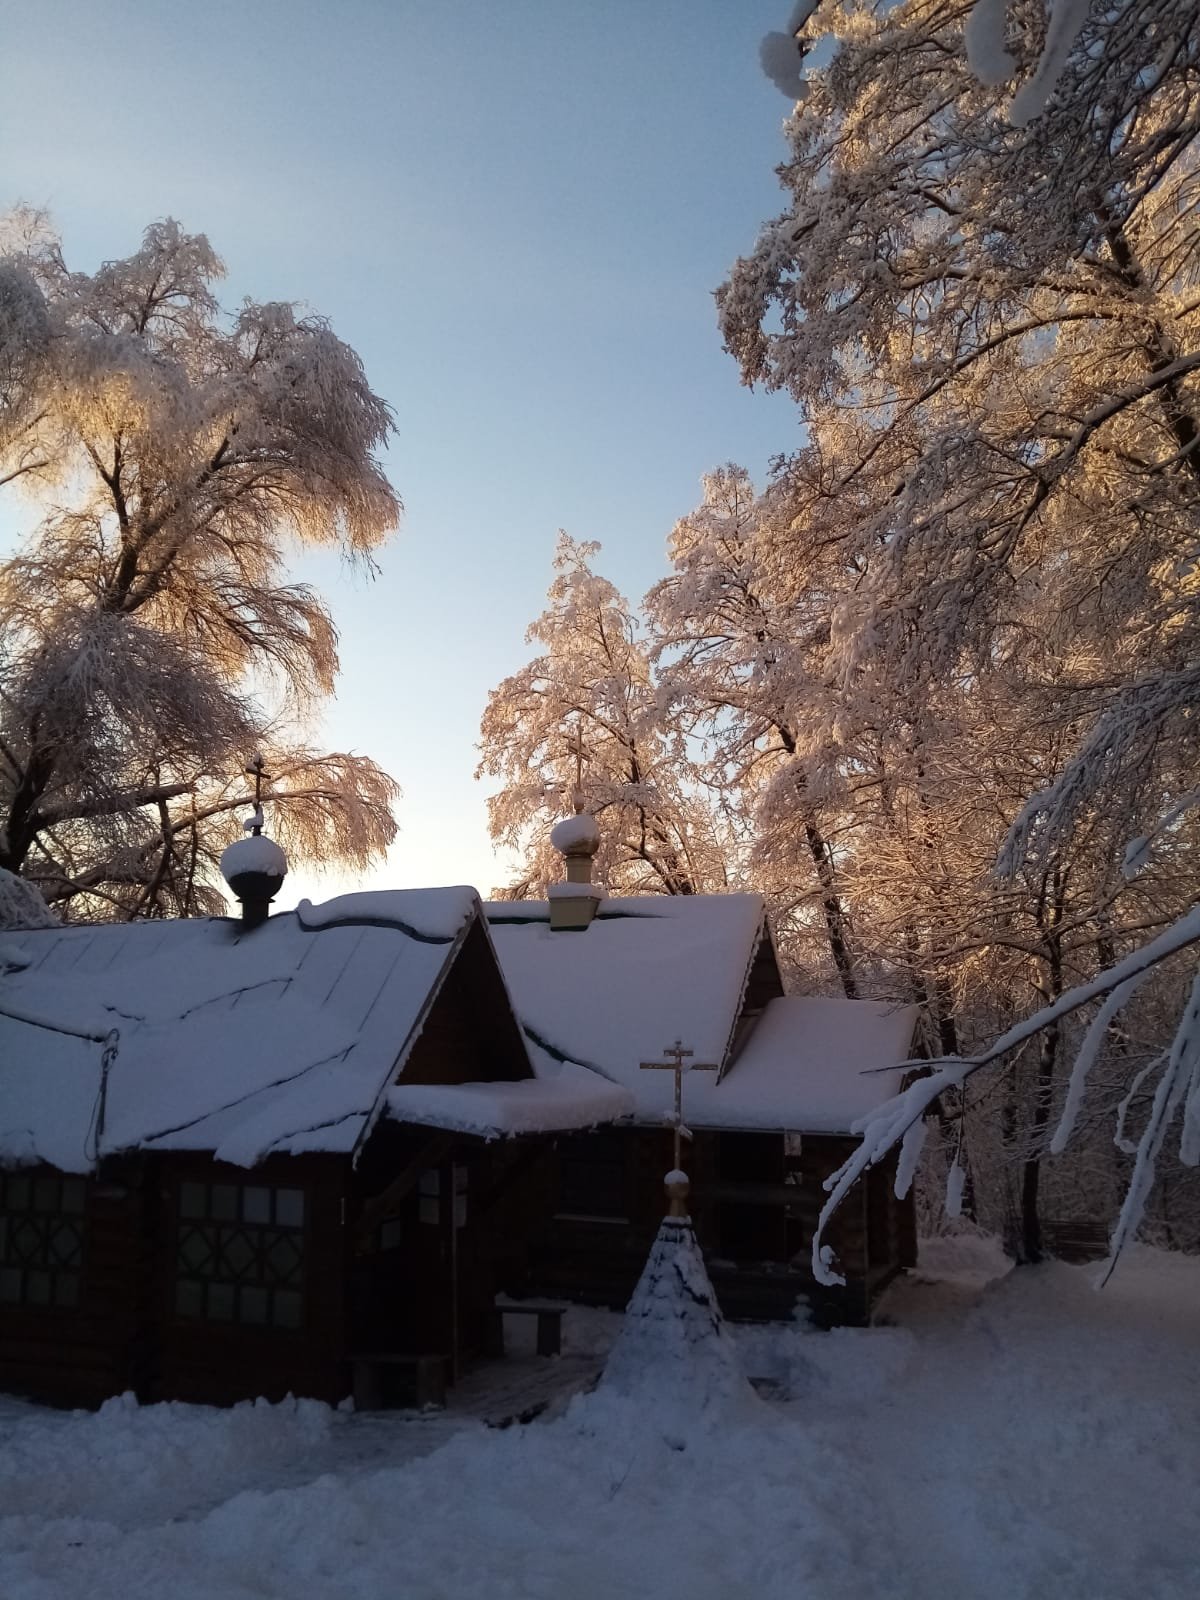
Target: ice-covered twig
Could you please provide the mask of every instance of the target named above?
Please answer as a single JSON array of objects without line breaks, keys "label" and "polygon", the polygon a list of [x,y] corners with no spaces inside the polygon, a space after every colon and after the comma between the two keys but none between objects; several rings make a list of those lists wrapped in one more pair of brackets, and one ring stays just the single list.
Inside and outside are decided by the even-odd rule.
[{"label": "ice-covered twig", "polygon": [[[903,1139],[945,1089],[958,1086],[974,1072],[1001,1059],[1058,1020],[1141,975],[1159,963],[1200,940],[1200,908],[1195,907],[1157,937],[1084,984],[1078,986],[1006,1031],[988,1050],[973,1058],[943,1057],[940,1069],[916,1081],[856,1124],[852,1131],[862,1136],[858,1148],[824,1183],[830,1196],[822,1210],[812,1244],[812,1270],[817,1282],[828,1285],[841,1284],[845,1279],[829,1271],[823,1256],[823,1232],[843,1199],[864,1171],[883,1160]],[[1200,1160],[1200,1104],[1200,1065],[1200,1058],[1192,1070],[1185,1138],[1194,1126],[1197,1156]],[[1197,1002],[1195,990],[1184,1023]],[[927,1065],[916,1061],[907,1065]]]},{"label": "ice-covered twig", "polygon": [[1134,1171],[1111,1239],[1107,1267],[1102,1282],[1108,1282],[1122,1249],[1138,1228],[1154,1178],[1156,1162],[1169,1126],[1181,1103],[1184,1107],[1184,1128],[1180,1155],[1187,1165],[1195,1165],[1200,1157],[1200,1141],[1192,1137],[1197,1125],[1200,1096],[1200,975],[1196,976],[1162,1076],[1156,1089],[1148,1121],[1137,1148]]},{"label": "ice-covered twig", "polygon": [[1009,109],[1009,119],[1015,127],[1023,127],[1044,111],[1054,88],[1065,66],[1090,9],[1090,0],[1052,0],[1052,7],[1042,52],[1033,75],[1015,95]]},{"label": "ice-covered twig", "polygon": [[1016,62],[1006,48],[1006,28],[1008,0],[977,0],[964,28],[964,41],[968,62],[974,75],[982,84],[993,87],[1008,81],[1016,67]]},{"label": "ice-covered twig", "polygon": [[1137,978],[1126,980],[1109,993],[1085,1035],[1073,1065],[1061,1118],[1049,1146],[1050,1154],[1058,1155],[1064,1149],[1073,1131],[1083,1099],[1088,1077],[1112,1022],[1148,974],[1144,972]]}]

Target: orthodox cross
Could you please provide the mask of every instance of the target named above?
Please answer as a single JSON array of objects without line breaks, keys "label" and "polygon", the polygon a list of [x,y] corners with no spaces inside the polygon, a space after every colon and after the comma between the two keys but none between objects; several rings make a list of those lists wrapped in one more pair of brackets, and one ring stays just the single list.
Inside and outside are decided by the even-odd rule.
[{"label": "orthodox cross", "polygon": [[265,772],[265,765],[262,755],[258,752],[244,770],[246,774],[254,778],[255,800],[255,811],[250,821],[243,825],[246,831],[250,831],[256,836],[260,835],[263,824],[262,802],[262,786],[265,781],[270,781],[271,775]]},{"label": "orthodox cross", "polygon": [[690,1139],[692,1134],[684,1125],[682,1117],[682,1079],[685,1071],[718,1071],[718,1064],[691,1061],[686,1067],[684,1062],[693,1056],[693,1051],[684,1047],[678,1038],[673,1045],[665,1049],[664,1055],[670,1059],[659,1061],[644,1061],[639,1064],[642,1069],[670,1070],[674,1072],[674,1111],[672,1120],[674,1132],[674,1169],[681,1170],[681,1138],[685,1136]]},{"label": "orthodox cross", "polygon": [[588,759],[584,747],[581,723],[577,718],[572,733],[567,736],[567,750],[575,758],[575,789],[574,798],[578,801],[582,796],[582,779],[584,762]]}]

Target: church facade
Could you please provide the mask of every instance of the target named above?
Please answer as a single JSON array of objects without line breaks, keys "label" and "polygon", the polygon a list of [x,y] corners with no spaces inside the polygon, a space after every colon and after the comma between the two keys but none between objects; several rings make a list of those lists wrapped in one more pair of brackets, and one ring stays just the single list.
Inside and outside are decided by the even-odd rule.
[{"label": "church facade", "polygon": [[[852,1122],[898,1089],[915,1016],[903,1007],[785,995],[762,900],[754,894],[609,900],[587,882],[591,819],[573,818],[566,884],[546,902],[481,904],[471,889],[363,893],[269,917],[261,894],[245,917],[7,931],[0,946],[0,1388],[70,1405],[92,1405],[117,1392],[218,1403],[290,1392],[337,1401],[352,1391],[360,1366],[455,1374],[487,1346],[495,1295],[535,1293],[623,1307],[661,1219],[663,1174],[682,1160],[691,1178],[695,1232],[727,1316],[788,1317],[801,1299],[818,1322],[867,1321],[885,1284],[915,1257],[911,1200],[897,1201],[886,1168],[866,1174],[828,1234],[847,1284],[836,1292],[815,1285],[807,1262],[825,1179],[853,1148]],[[683,1129],[676,1133],[674,1061],[683,1061]]]}]

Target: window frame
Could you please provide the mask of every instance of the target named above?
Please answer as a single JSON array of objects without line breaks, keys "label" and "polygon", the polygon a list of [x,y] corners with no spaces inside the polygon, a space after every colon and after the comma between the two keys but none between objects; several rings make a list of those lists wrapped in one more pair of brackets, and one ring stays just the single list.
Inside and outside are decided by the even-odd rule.
[{"label": "window frame", "polygon": [[[311,1247],[312,1191],[306,1183],[186,1172],[175,1177],[172,1186],[171,1262],[166,1284],[167,1312],[174,1326],[198,1331],[275,1336],[304,1336],[308,1331],[311,1307],[309,1259]],[[298,1247],[294,1259],[285,1268],[271,1262],[271,1255],[285,1239]],[[243,1309],[250,1304],[261,1305],[261,1315],[246,1316]],[[229,1252],[240,1244],[241,1266],[230,1260]],[[277,1309],[286,1303],[291,1314],[281,1317]],[[183,1253],[190,1248],[194,1254],[189,1262]],[[299,1201],[299,1220],[294,1220],[297,1197]]]},{"label": "window frame", "polygon": [[[71,1315],[83,1305],[89,1242],[88,1178],[46,1167],[0,1169],[0,1310]],[[38,1238],[38,1249],[31,1254],[14,1236],[30,1228]],[[64,1259],[59,1236],[65,1228],[74,1233],[73,1259]],[[30,1284],[34,1279],[45,1280],[45,1297],[30,1295]],[[54,1205],[43,1204],[48,1186],[54,1186]],[[15,1296],[7,1292],[15,1276],[19,1286]],[[75,1202],[68,1208],[65,1202],[68,1191]],[[21,1196],[24,1203],[13,1204]]]}]

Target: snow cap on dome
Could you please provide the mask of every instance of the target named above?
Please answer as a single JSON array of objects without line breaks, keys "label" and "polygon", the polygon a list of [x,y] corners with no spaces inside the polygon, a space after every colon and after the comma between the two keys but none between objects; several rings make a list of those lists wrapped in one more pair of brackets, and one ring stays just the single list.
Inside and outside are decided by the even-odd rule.
[{"label": "snow cap on dome", "polygon": [[242,925],[247,931],[257,927],[268,919],[270,903],[281,887],[287,871],[287,855],[276,842],[260,834],[256,826],[252,834],[229,845],[221,855],[220,869],[230,888],[242,905]]},{"label": "snow cap on dome", "polygon": [[288,869],[287,857],[281,846],[266,836],[255,834],[229,844],[220,857],[220,869],[224,878],[233,888],[233,879],[245,873],[262,874],[282,880]]},{"label": "snow cap on dome", "polygon": [[600,845],[600,832],[594,817],[580,810],[574,815],[558,822],[551,831],[550,838],[552,846],[564,855],[593,855]]}]

